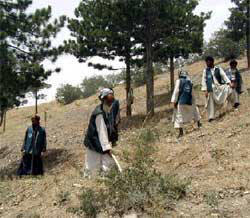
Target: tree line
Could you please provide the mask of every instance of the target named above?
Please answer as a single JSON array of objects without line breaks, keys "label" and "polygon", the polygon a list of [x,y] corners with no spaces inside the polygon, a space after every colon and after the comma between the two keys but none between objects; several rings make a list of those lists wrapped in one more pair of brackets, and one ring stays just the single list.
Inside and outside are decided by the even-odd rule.
[{"label": "tree line", "polygon": [[[27,9],[32,4],[32,0],[0,0],[0,105],[1,117],[10,108],[21,105],[24,95],[28,92],[32,92],[37,96],[38,90],[46,86],[46,79],[54,72],[59,72],[60,68],[46,70],[43,61],[47,59],[55,62],[59,55],[66,53],[75,56],[79,62],[87,62],[89,66],[99,69],[118,70],[111,66],[93,62],[91,58],[97,56],[109,60],[113,60],[118,57],[120,61],[125,63],[126,67],[125,76],[127,103],[127,115],[131,116],[132,112],[130,99],[132,69],[139,68],[143,69],[147,93],[147,101],[146,106],[148,114],[154,115],[154,75],[153,64],[158,63],[165,65],[170,64],[171,91],[174,87],[174,59],[180,56],[187,57],[191,53],[203,53],[204,29],[206,20],[210,18],[211,13],[196,14],[195,10],[200,1],[195,0],[81,0],[75,11],[75,19],[64,16],[52,20],[52,7],[42,8],[28,13]],[[249,0],[232,0],[237,6],[231,10],[231,17],[227,23],[231,38],[236,41],[245,36],[247,45],[249,45]],[[70,39],[65,40],[63,44],[57,47],[53,47],[52,42],[60,31],[65,25],[71,31]],[[241,34],[237,34],[240,26],[242,28]],[[249,52],[250,46],[247,46]]]},{"label": "tree line", "polygon": [[231,0],[236,5],[230,9],[231,14],[229,18],[224,22],[224,27],[214,33],[210,41],[204,45],[204,55],[211,55],[215,57],[222,58],[226,61],[237,58],[241,55],[244,55],[247,50],[247,56],[248,68],[250,68],[250,0]]}]

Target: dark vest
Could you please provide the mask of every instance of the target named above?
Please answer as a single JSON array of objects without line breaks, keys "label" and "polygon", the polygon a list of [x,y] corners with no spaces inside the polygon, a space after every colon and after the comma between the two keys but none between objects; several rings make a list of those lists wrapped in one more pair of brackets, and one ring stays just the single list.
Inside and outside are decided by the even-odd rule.
[{"label": "dark vest", "polygon": [[[214,83],[214,81],[212,73],[209,67],[208,69],[207,67],[206,72],[206,79],[207,91],[209,92],[213,92],[213,90],[212,86]],[[221,85],[225,84],[222,78],[220,73],[220,69],[217,67],[215,67],[214,74],[215,77],[219,84]]]},{"label": "dark vest", "polygon": [[118,100],[114,100],[114,103],[113,101],[111,112],[114,125],[115,123],[120,110],[120,104]]},{"label": "dark vest", "polygon": [[46,133],[44,128],[40,127],[38,127],[37,134],[35,137],[33,127],[29,127],[26,132],[26,134],[24,142],[23,148],[26,153],[32,153],[35,155],[40,155],[42,151],[46,149]]},{"label": "dark vest", "polygon": [[183,105],[192,105],[192,93],[193,85],[191,81],[192,80],[190,80],[186,78],[180,78],[179,96],[178,100],[178,104]]},{"label": "dark vest", "polygon": [[116,122],[117,120],[117,116],[119,115],[120,109],[120,104],[118,100],[115,100],[112,105],[111,113],[112,127],[113,128],[112,131],[112,136],[111,136],[114,142],[115,140],[115,142],[118,141],[118,136],[119,138],[118,131],[118,126]]},{"label": "dark vest", "polygon": [[115,137],[113,136],[114,134],[114,128],[112,118],[112,110],[108,117],[103,109],[103,105],[100,105],[96,107],[92,114],[90,118],[88,129],[84,140],[84,145],[90,149],[99,153],[103,154],[104,152],[101,145],[98,135],[96,124],[96,118],[98,115],[102,115],[104,119],[104,121],[107,127],[109,141],[112,143],[114,143],[117,141]]},{"label": "dark vest", "polygon": [[[235,73],[235,77],[236,87],[235,88],[238,94],[241,94],[242,92],[242,83],[243,85],[242,77],[239,71],[237,69]],[[232,77],[230,77],[231,75],[229,77],[229,78],[232,82]]]}]

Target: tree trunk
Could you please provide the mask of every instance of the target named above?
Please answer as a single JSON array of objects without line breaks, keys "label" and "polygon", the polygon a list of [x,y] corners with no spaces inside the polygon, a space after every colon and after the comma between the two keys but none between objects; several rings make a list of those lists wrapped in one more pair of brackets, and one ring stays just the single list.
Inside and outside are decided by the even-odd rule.
[{"label": "tree trunk", "polygon": [[35,114],[38,114],[38,93],[36,89],[35,94]]},{"label": "tree trunk", "polygon": [[6,130],[6,123],[7,115],[7,111],[4,111],[3,124],[3,132],[7,131]]},{"label": "tree trunk", "polygon": [[170,76],[171,90],[171,95],[174,91],[174,81],[175,83],[174,72],[175,69],[174,64],[174,57],[170,57]]},{"label": "tree trunk", "polygon": [[131,117],[132,113],[132,109],[131,106],[132,102],[131,89],[131,75],[130,60],[130,56],[127,56],[126,61],[126,100],[127,108],[126,113],[128,117]]},{"label": "tree trunk", "polygon": [[152,44],[149,42],[147,42],[146,47],[147,64],[146,75],[146,83],[147,101],[147,113],[149,116],[153,116],[154,114],[154,82],[153,69],[152,52]]},{"label": "tree trunk", "polygon": [[4,110],[0,111],[0,126],[1,128],[4,118]]},{"label": "tree trunk", "polygon": [[250,70],[250,0],[247,0],[247,18],[246,33],[246,37],[247,49],[247,53],[248,67]]}]

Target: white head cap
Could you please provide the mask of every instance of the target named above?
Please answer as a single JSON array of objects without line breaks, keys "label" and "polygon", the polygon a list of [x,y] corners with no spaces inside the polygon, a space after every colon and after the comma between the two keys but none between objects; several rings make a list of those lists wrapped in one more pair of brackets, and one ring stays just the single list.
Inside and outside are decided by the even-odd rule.
[{"label": "white head cap", "polygon": [[104,88],[100,91],[99,95],[99,99],[102,100],[107,96],[110,94],[114,94],[114,91],[112,89],[108,88]]}]

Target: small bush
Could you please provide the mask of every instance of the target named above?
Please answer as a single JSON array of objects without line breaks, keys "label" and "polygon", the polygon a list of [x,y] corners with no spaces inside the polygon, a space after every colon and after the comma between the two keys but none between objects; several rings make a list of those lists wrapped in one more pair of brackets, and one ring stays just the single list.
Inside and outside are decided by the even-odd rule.
[{"label": "small bush", "polygon": [[56,100],[60,103],[64,105],[69,104],[77,100],[82,98],[83,94],[82,90],[78,87],[75,87],[69,84],[65,84],[67,85],[62,85],[61,87],[57,89],[56,98]]},{"label": "small bush", "polygon": [[218,30],[220,31],[215,32],[212,39],[205,45],[203,57],[210,56],[212,56],[220,58],[224,58],[225,62],[231,59],[235,59],[239,57],[240,55],[244,54],[245,49],[244,44],[245,46],[244,40],[239,41],[236,42],[229,38],[229,34],[228,30],[222,29]]},{"label": "small bush", "polygon": [[146,145],[152,143],[153,143],[157,140],[159,140],[159,135],[157,131],[155,130],[150,129],[146,128],[145,129],[141,129],[138,135],[137,141],[136,142],[135,140],[136,144]]},{"label": "small bush", "polygon": [[206,192],[208,193],[204,194],[204,199],[207,204],[211,207],[214,208],[214,207],[218,207],[219,203],[218,200],[218,196],[216,192],[212,191],[210,192]]},{"label": "small bush", "polygon": [[102,178],[98,180],[101,188],[99,190],[87,189],[84,190],[80,198],[81,206],[78,211],[82,212],[89,217],[96,217],[98,213],[102,212],[106,213],[112,217],[117,216],[122,216],[132,211],[147,214],[153,217],[161,217],[166,213],[169,208],[172,208],[172,202],[176,201],[182,198],[186,195],[186,191],[189,181],[179,179],[175,176],[170,175],[166,176],[154,168],[154,160],[153,156],[156,150],[153,146],[158,137],[158,133],[154,130],[146,129],[142,129],[134,140],[135,140],[136,146],[133,153],[124,153],[123,157],[128,165],[121,174],[115,169],[113,169]]},{"label": "small bush", "polygon": [[110,86],[110,87],[114,87],[118,84],[119,84],[125,80],[125,76],[123,72],[122,73],[114,74],[110,74],[106,76],[106,79],[108,83]]},{"label": "small bush", "polygon": [[90,189],[84,189],[80,197],[81,204],[80,208],[80,211],[83,211],[87,217],[91,217],[95,218],[101,210],[102,204],[102,200],[105,200],[101,197],[102,193],[97,193],[94,191]]},{"label": "small bush", "polygon": [[143,68],[135,68],[132,72],[132,81],[135,87],[139,87],[145,85],[146,83],[145,73],[145,69]]},{"label": "small bush", "polygon": [[112,87],[112,83],[111,85],[103,76],[94,76],[90,78],[85,78],[81,84],[81,87],[83,91],[83,98],[87,98],[93,95],[97,92],[99,88],[104,87]]}]

